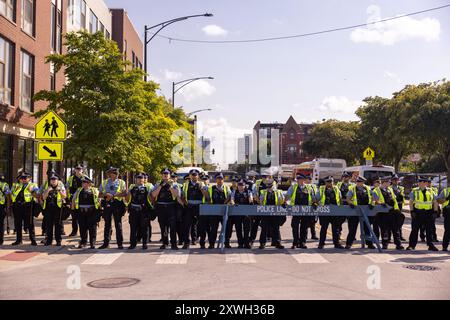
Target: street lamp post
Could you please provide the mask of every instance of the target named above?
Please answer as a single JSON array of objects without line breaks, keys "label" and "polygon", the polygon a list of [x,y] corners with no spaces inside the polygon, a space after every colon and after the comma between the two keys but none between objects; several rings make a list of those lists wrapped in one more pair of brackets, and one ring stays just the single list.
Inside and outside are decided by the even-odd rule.
[{"label": "street lamp post", "polygon": [[[178,82],[173,82],[172,89],[172,106],[175,107],[175,94],[180,90],[186,86],[196,81],[206,79],[211,80],[215,79],[212,77],[196,77],[198,78],[194,78],[185,80]],[[181,84],[183,84],[181,87],[177,88],[175,87]]]},{"label": "street lamp post", "polygon": [[[191,18],[200,17],[211,17],[214,15],[210,13],[204,13],[206,14],[193,15],[181,17],[169,20],[150,27],[149,28],[146,24],[145,26],[144,39],[145,37],[144,44],[144,61],[145,77],[145,81],[147,81],[147,74],[148,70],[147,65],[147,57],[148,51],[147,47],[149,43],[161,30],[170,25],[176,22],[183,21]],[[149,31],[156,28],[160,28],[149,38],[148,35]]]}]

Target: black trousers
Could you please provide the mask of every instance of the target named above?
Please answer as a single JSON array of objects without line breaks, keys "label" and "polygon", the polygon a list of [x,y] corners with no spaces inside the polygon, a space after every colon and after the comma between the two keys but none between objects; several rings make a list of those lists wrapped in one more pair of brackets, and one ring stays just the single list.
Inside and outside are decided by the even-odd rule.
[{"label": "black trousers", "polygon": [[292,231],[293,237],[293,245],[305,244],[306,243],[307,235],[307,230],[311,223],[311,220],[314,220],[314,217],[298,216],[293,216],[291,222]]},{"label": "black trousers", "polygon": [[225,244],[230,244],[230,240],[232,236],[233,226],[235,227],[237,240],[238,240],[238,245],[241,246],[248,245],[250,242],[250,236],[251,222],[250,217],[246,216],[233,216],[228,219],[225,241]]},{"label": "black trousers", "polygon": [[114,218],[114,224],[116,232],[116,238],[118,246],[123,244],[122,218],[124,215],[124,207],[122,201],[114,200],[110,205],[106,205],[103,212],[103,217],[105,221],[104,234],[104,243],[109,244],[111,239],[112,229],[112,221]]},{"label": "black trousers", "polygon": [[442,243],[443,248],[448,248],[448,247],[450,240],[450,205],[443,209],[444,223],[444,235]]},{"label": "black trousers", "polygon": [[16,242],[22,242],[23,238],[22,237],[22,228],[28,230],[29,237],[31,241],[35,241],[35,236],[34,217],[32,213],[32,209],[33,203],[29,202],[18,205],[16,202],[13,206],[14,223],[16,234]]},{"label": "black trousers", "polygon": [[[434,242],[437,238],[436,226],[435,222],[437,217],[437,213],[433,212],[433,222],[431,231],[431,235]],[[421,225],[420,228],[420,237],[421,239],[425,239],[426,237],[426,227],[425,225]]]},{"label": "black trousers", "polygon": [[215,246],[215,244],[217,240],[217,236],[219,227],[219,223],[221,222],[221,217],[215,216],[199,216],[198,223],[198,235],[200,239],[200,245],[205,245],[206,240],[206,236],[208,236],[208,241],[211,246]]},{"label": "black trousers", "polygon": [[402,237],[402,228],[404,224],[405,218],[405,216],[402,212],[401,214],[401,209],[400,212],[396,215],[395,216],[396,221],[397,225],[397,226],[399,230],[400,237]]},{"label": "black trousers", "polygon": [[81,239],[80,243],[84,245],[87,244],[87,238],[89,232],[89,241],[91,245],[95,245],[96,241],[97,234],[98,212],[96,209],[90,209],[86,211],[81,209],[77,210],[76,214],[78,218],[77,220],[79,225]]},{"label": "black trousers", "polygon": [[271,239],[273,244],[280,244],[281,240],[281,236],[280,231],[281,220],[280,217],[262,217],[261,221],[261,225],[260,244],[266,244],[269,231],[271,231]]},{"label": "black trousers", "polygon": [[6,206],[0,204],[0,243],[4,241],[4,222],[6,215]]},{"label": "black trousers", "polygon": [[341,217],[330,217],[323,216],[319,217],[319,222],[321,226],[320,232],[320,236],[319,245],[324,245],[326,240],[327,232],[329,226],[331,223],[332,235],[333,242],[334,246],[339,245],[339,228],[341,224],[339,218]]},{"label": "black trousers", "polygon": [[398,225],[399,220],[400,219],[396,216],[401,214],[397,211],[392,209],[389,213],[378,213],[377,216],[381,231],[382,244],[386,246],[389,242],[390,236],[392,233],[393,240],[396,247],[401,245],[400,233],[400,229]]},{"label": "black trousers", "polygon": [[129,213],[130,235],[130,246],[136,246],[138,238],[138,231],[142,238],[142,245],[146,244],[148,240],[148,226],[150,222],[149,213],[147,208],[137,209],[130,206],[129,209]]},{"label": "black trousers", "polygon": [[184,210],[182,220],[182,234],[183,232],[182,238],[185,245],[189,245],[190,243],[190,239],[189,239],[192,226],[193,226],[194,217],[198,217],[199,211],[199,205],[187,205]]},{"label": "black trousers", "polygon": [[261,225],[261,221],[262,217],[260,216],[250,216],[250,221],[251,225],[250,229],[250,240],[253,241],[257,238],[257,234],[259,226]]},{"label": "black trousers", "polygon": [[162,240],[164,245],[169,245],[169,233],[170,235],[170,244],[173,246],[177,244],[177,211],[176,204],[175,203],[171,204],[156,204],[156,210],[161,231]]},{"label": "black trousers", "polygon": [[183,208],[178,202],[176,205],[176,227],[176,231],[178,238],[179,242],[181,243],[183,238],[182,235],[183,235],[182,230],[182,222],[183,212]]},{"label": "black trousers", "polygon": [[52,205],[48,205],[48,207],[44,211],[45,220],[46,224],[45,228],[46,232],[46,243],[52,243],[54,237],[57,243],[62,241],[61,231],[62,221],[61,214],[62,216],[62,209],[57,206]]},{"label": "black trousers", "polygon": [[72,224],[72,234],[77,234],[78,232],[78,220],[79,212],[76,210],[71,210]]},{"label": "black trousers", "polygon": [[193,217],[190,232],[192,242],[193,241],[197,241],[199,237],[199,221],[200,217],[198,211]]},{"label": "black trousers", "polygon": [[433,217],[433,210],[416,210],[412,215],[412,228],[409,239],[409,246],[414,248],[417,244],[418,238],[418,234],[421,226],[425,224],[427,246],[431,246],[433,244],[432,239],[433,241],[433,226],[434,222]]}]

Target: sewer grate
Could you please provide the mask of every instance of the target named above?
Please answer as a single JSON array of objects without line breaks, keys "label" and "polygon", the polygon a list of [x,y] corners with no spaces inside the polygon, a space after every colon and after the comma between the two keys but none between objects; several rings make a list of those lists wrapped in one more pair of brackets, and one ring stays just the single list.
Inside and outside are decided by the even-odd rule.
[{"label": "sewer grate", "polygon": [[139,279],[131,278],[110,278],[106,279],[103,279],[97,280],[90,282],[87,284],[89,287],[98,288],[118,288],[129,287],[134,285],[140,282],[140,280]]},{"label": "sewer grate", "polygon": [[405,265],[404,268],[412,270],[425,271],[432,271],[439,270],[439,268],[433,266],[423,265]]}]

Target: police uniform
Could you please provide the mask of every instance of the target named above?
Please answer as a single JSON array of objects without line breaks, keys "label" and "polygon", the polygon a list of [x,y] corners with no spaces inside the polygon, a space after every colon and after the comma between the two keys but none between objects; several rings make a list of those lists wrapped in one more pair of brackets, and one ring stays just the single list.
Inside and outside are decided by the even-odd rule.
[{"label": "police uniform", "polygon": [[396,222],[397,226],[399,230],[400,238],[403,242],[404,241],[402,233],[402,228],[405,220],[405,216],[402,212],[403,207],[405,202],[405,188],[397,183],[398,179],[399,179],[398,175],[394,175],[391,180],[392,184],[391,187],[396,197],[397,202],[399,207],[399,211],[395,217],[397,221]]},{"label": "police uniform", "polygon": [[[230,216],[231,224],[229,229],[227,226],[227,232],[228,244],[231,237],[231,230],[234,224],[235,226],[237,239],[238,241],[238,248],[242,248],[251,249],[250,238],[250,232],[251,224],[250,217],[246,216]],[[251,191],[246,186],[243,192],[241,192],[238,190],[232,194],[232,198],[235,205],[253,205],[253,199]],[[240,184],[244,184],[244,181],[241,181]]]},{"label": "police uniform", "polygon": [[[391,186],[387,187],[380,186],[374,189],[374,193],[376,194],[378,199],[378,203],[384,206],[388,206],[392,208],[387,212],[381,212],[377,213],[377,217],[381,231],[383,249],[387,249],[388,247],[390,235],[392,233],[394,242],[397,250],[402,250],[404,249],[401,243],[400,234],[398,224],[399,219],[397,217],[398,214],[400,214],[400,209],[397,200],[397,198]],[[390,180],[390,177],[385,177],[381,180],[385,182]]]},{"label": "police uniform", "polygon": [[[160,249],[164,249],[169,243],[169,233],[170,235],[170,242],[172,250],[177,250],[177,236],[176,232],[177,222],[177,199],[178,199],[180,190],[178,184],[168,181],[166,182],[162,181],[154,187],[153,194],[157,193],[155,208],[160,226],[163,243]],[[171,174],[170,170],[166,169],[160,173],[169,175]],[[176,192],[175,198],[170,190],[175,190]]]},{"label": "police uniform", "polygon": [[[354,183],[350,181],[346,182],[347,181],[338,181],[336,185],[339,189],[341,193],[342,197],[342,205],[348,205],[348,203],[346,198],[347,192],[348,194],[349,189]],[[342,225],[346,222],[346,217],[336,217],[336,220],[338,224],[339,232],[339,238],[341,238],[342,229]],[[350,178],[351,176],[348,172],[344,172],[342,176],[343,180],[345,178]]]},{"label": "police uniform", "polygon": [[[67,192],[67,197],[70,202],[71,202],[74,195],[77,190],[82,187],[82,180],[84,176],[83,174],[80,176],[75,175],[77,174],[72,174],[67,180],[66,189],[68,193]],[[68,237],[71,237],[76,236],[78,232],[78,222],[77,211],[73,211],[71,212],[72,220],[72,230]],[[78,165],[74,168],[79,170],[84,168],[83,167],[79,165]]]},{"label": "police uniform", "polygon": [[[204,202],[204,196],[202,192],[202,185],[199,181],[195,182],[189,180],[184,183],[183,187],[182,198],[186,205],[183,215],[182,221],[183,243],[184,241],[183,249],[188,249],[190,245],[189,238],[194,219],[198,219],[199,213],[199,205]],[[189,174],[198,176],[199,171],[194,169],[195,170],[191,170]],[[196,241],[193,237],[191,241]]]},{"label": "police uniform", "polygon": [[[320,216],[319,220],[321,227],[320,232],[319,245],[319,249],[322,249],[324,247],[327,233],[328,227],[331,223],[333,243],[335,248],[340,249],[344,248],[339,241],[339,230],[340,222],[339,217],[334,217]],[[329,185],[324,185],[320,186],[316,198],[319,199],[319,205],[335,205],[340,206],[342,202],[342,197],[340,189],[336,186],[333,185],[333,179],[329,177],[324,181],[332,183]]]},{"label": "police uniform", "polygon": [[[298,183],[294,183],[288,190],[286,196],[290,201],[290,205],[294,206],[312,206],[315,200],[315,196],[313,188],[309,185],[305,184],[299,185]],[[307,249],[306,243],[307,235],[307,229],[311,223],[311,217],[292,216],[291,225],[293,237],[293,243],[292,248],[300,248]],[[298,175],[296,180],[304,180],[307,178],[303,175]]]},{"label": "police uniform", "polygon": [[[49,183],[47,188],[43,192],[46,197],[43,201],[43,210],[45,218],[45,222],[46,238],[45,245],[47,246],[51,245],[54,237],[56,241],[56,245],[60,247],[62,239],[61,232],[63,227],[62,216],[63,205],[65,193],[65,189],[63,183],[62,185],[59,180],[58,183],[55,187]],[[49,180],[56,180],[59,178],[56,176],[52,176]]]},{"label": "police uniform", "polygon": [[[432,240],[433,228],[433,203],[435,199],[435,195],[432,189],[425,187],[426,188],[416,187],[410,193],[409,197],[412,202],[412,229],[410,234],[409,243],[407,250],[414,250],[417,244],[419,230],[421,225],[425,225],[426,231],[426,239],[429,250],[436,251],[437,249],[434,245]],[[419,182],[426,182],[426,179],[419,179]]]},{"label": "police uniform", "polygon": [[450,240],[450,191],[450,187],[446,187],[448,188],[443,189],[439,195],[436,200],[440,200],[442,203],[442,208],[444,219],[444,236],[442,242],[443,251],[447,251]]},{"label": "police uniform", "polygon": [[[122,219],[125,213],[125,205],[123,201],[123,197],[115,195],[126,191],[126,182],[118,178],[114,180],[108,179],[103,180],[99,190],[105,197],[106,192],[113,195],[112,199],[107,200],[106,197],[102,200],[103,212],[103,218],[105,222],[104,231],[104,244],[98,249],[104,249],[109,247],[112,232],[112,222],[113,218],[115,227],[117,244],[119,249],[123,249],[123,242]],[[110,168],[107,172],[118,174],[118,169],[114,168]]]},{"label": "police uniform", "polygon": [[[256,181],[253,186],[252,193],[254,196],[254,200],[256,203],[259,199],[262,191],[267,189],[267,185],[265,181],[267,175],[262,175],[262,179],[256,180]],[[260,216],[250,216],[251,224],[250,239],[251,243],[253,243],[257,237],[257,235],[258,229],[261,224],[262,217]]]},{"label": "police uniform", "polygon": [[99,193],[98,189],[92,186],[92,180],[86,176],[82,178],[82,182],[90,184],[85,188],[81,187],[72,195],[72,207],[77,216],[80,229],[80,235],[81,239],[79,244],[79,248],[83,248],[87,243],[88,232],[89,234],[90,249],[94,249],[96,244],[97,231],[97,227],[100,217],[100,210]]},{"label": "police uniform", "polygon": [[[272,242],[276,248],[280,249],[284,249],[284,246],[281,245],[281,240],[280,227],[283,222],[284,217],[263,216],[261,220],[261,232],[259,242],[260,240],[260,249],[264,249],[266,245],[267,240],[267,236],[270,229],[272,237]],[[274,206],[278,206],[284,204],[284,199],[283,195],[281,191],[276,189],[273,183],[273,187],[260,191],[260,201],[262,205]]]},{"label": "police uniform", "polygon": [[[140,234],[142,237],[142,248],[147,250],[148,232],[148,226],[150,222],[150,211],[151,204],[149,200],[149,190],[145,184],[146,183],[138,184],[131,185],[128,191],[130,195],[129,212],[130,236],[130,244],[129,249],[133,249],[136,248],[138,238],[138,230],[140,230]],[[140,174],[135,177],[138,179],[144,179],[144,175]]]},{"label": "police uniform", "polygon": [[[435,222],[437,217],[438,217],[438,210],[440,209],[437,209],[437,211],[434,211],[433,214],[432,234],[432,241],[434,242],[438,242]],[[439,196],[439,192],[438,188],[431,186],[431,178],[428,178],[427,183],[428,181],[429,186],[427,187],[431,189],[435,197]],[[420,228],[420,237],[423,243],[424,240],[425,242],[426,235],[425,237],[426,229],[425,225],[422,225]]]},{"label": "police uniform", "polygon": [[[317,217],[303,217],[307,220],[309,220],[309,222],[307,222],[307,230],[309,227],[311,234],[311,239],[318,240],[317,236],[316,235],[316,228],[315,228],[317,220]],[[316,185],[311,182],[311,178],[309,175],[305,177],[308,180],[307,183],[310,187],[312,190],[313,197],[317,197],[315,196],[319,193],[317,185]],[[318,200],[314,198],[314,202],[318,202]]]},{"label": "police uniform", "polygon": [[[22,225],[28,231],[32,246],[36,246],[35,232],[33,210],[33,206],[35,201],[33,195],[39,193],[39,187],[30,181],[25,183],[20,182],[16,183],[11,191],[11,196],[14,219],[14,223],[16,234],[16,241],[12,245],[17,245],[22,244]],[[24,172],[20,178],[29,178],[32,176]]]},{"label": "police uniform", "polygon": [[8,183],[5,181],[5,177],[2,175],[0,175],[0,245],[3,245],[4,239],[4,222],[5,216],[8,220],[7,214],[8,196],[10,195],[10,191]]},{"label": "police uniform", "polygon": [[[200,244],[201,248],[205,248],[206,235],[208,235],[209,248],[213,249],[217,240],[217,235],[219,224],[222,218],[218,216],[199,216],[199,228]],[[205,190],[208,194],[207,201],[212,204],[225,204],[229,202],[231,198],[231,191],[229,187],[223,184],[220,186],[217,185],[205,187],[204,191]],[[223,175],[219,174],[220,175],[216,175],[216,179],[220,178],[223,179]],[[227,243],[226,241],[226,246],[229,247],[229,238]]]},{"label": "police uniform", "polygon": [[[355,206],[362,205],[368,205],[370,209],[373,209],[373,194],[370,187],[366,185],[360,186],[356,184],[350,187],[347,196],[348,202],[350,206],[354,208]],[[359,222],[359,217],[355,216],[347,217],[348,223],[348,233],[346,241],[346,249],[350,249],[355,239],[358,226]],[[371,248],[375,248],[372,242],[366,240],[366,244]],[[366,182],[367,180],[362,177],[358,177],[357,182]],[[365,224],[364,229],[365,234],[369,234],[369,230]],[[369,216],[369,223],[371,218],[373,218]]]}]

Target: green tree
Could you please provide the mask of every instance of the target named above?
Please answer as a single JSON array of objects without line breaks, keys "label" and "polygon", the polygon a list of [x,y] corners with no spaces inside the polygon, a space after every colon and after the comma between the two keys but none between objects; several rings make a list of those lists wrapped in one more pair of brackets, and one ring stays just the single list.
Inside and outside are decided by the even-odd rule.
[{"label": "green tree", "polygon": [[[49,103],[48,109],[57,111],[66,123],[71,134],[65,145],[65,158],[88,161],[90,167],[99,171],[110,165],[117,166],[126,171],[136,171],[145,170],[154,175],[163,167],[171,163],[170,155],[173,144],[170,138],[173,131],[181,127],[188,127],[184,113],[179,110],[174,110],[164,98],[157,95],[158,84],[151,82],[146,83],[143,79],[144,74],[142,70],[128,68],[129,64],[123,57],[114,41],[105,39],[102,33],[90,34],[86,32],[70,33],[65,36],[67,53],[50,55],[46,61],[53,64],[56,72],[63,70],[67,81],[61,91],[40,91],[35,96],[35,100],[43,100]],[[43,110],[34,114],[37,118],[48,110]]]},{"label": "green tree", "polygon": [[349,165],[357,163],[359,156],[363,151],[360,145],[358,136],[359,124],[353,121],[348,122],[335,120],[328,120],[324,122],[316,124],[312,131],[310,136],[303,143],[302,147],[307,153],[316,157],[345,159]]}]

